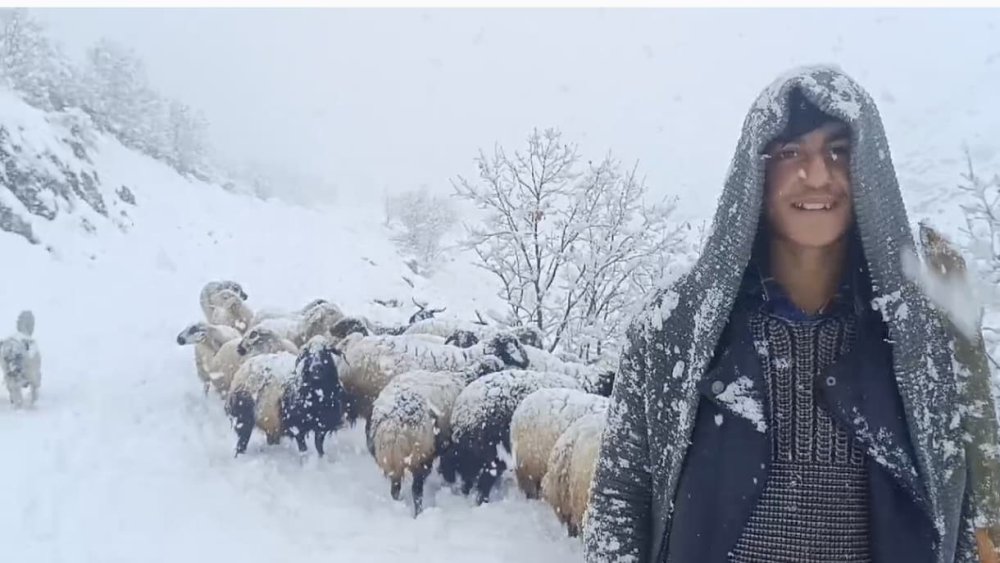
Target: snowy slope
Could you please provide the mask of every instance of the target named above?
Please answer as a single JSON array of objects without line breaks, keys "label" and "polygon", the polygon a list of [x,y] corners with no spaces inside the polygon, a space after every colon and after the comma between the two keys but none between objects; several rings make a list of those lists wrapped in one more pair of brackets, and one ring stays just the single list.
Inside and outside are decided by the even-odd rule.
[{"label": "snowy slope", "polygon": [[[300,458],[290,443],[266,450],[256,434],[246,457],[232,458],[235,437],[217,399],[202,396],[194,371],[193,350],[176,345],[176,333],[201,316],[196,297],[205,280],[225,277],[242,281],[253,307],[296,308],[316,297],[330,298],[346,310],[394,323],[411,314],[410,297],[448,304],[448,312],[470,319],[474,308],[496,307],[481,272],[456,260],[430,282],[413,277],[395,254],[380,225],[380,210],[361,207],[308,209],[250,199],[177,176],[171,169],[99,136],[90,152],[106,201],[120,185],[127,185],[136,197],[124,231],[108,219],[79,207],[50,222],[30,216],[41,245],[30,245],[20,236],[0,231],[0,252],[5,266],[0,281],[0,334],[11,333],[18,310],[34,309],[43,370],[42,394],[36,411],[14,412],[0,393],[0,442],[3,452],[0,516],[5,559],[29,562],[240,561],[397,561],[406,556],[415,561],[579,561],[579,543],[568,539],[546,504],[526,501],[510,488],[506,500],[479,508],[433,481],[428,484],[427,509],[418,521],[411,518],[408,504],[391,501],[388,486],[365,449],[360,428],[337,435],[326,459]],[[7,95],[0,95],[0,122],[60,151],[60,131],[39,113]],[[408,306],[391,310],[372,303],[373,298],[402,300]],[[80,228],[79,218],[87,216],[95,227],[93,234]],[[401,276],[408,275],[417,286],[412,290]]]}]

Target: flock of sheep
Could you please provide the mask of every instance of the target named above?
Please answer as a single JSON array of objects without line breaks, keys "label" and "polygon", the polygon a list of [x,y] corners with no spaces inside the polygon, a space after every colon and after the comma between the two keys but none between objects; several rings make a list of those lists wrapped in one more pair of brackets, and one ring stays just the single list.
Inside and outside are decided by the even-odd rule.
[{"label": "flock of sheep", "polygon": [[363,419],[368,450],[390,483],[391,498],[398,500],[405,474],[411,475],[414,516],[422,511],[424,482],[435,464],[446,482],[458,485],[465,496],[475,491],[477,504],[484,503],[512,459],[519,488],[530,498],[543,498],[552,506],[573,537],[579,533],[584,516],[615,371],[544,351],[538,332],[525,327],[507,328],[435,318],[438,311],[421,308],[404,326],[386,327],[362,317],[347,316],[331,302],[318,298],[294,313],[254,312],[246,305],[247,293],[233,280],[207,283],[199,296],[206,320],[189,325],[176,337],[179,345],[194,345],[196,369],[206,394],[213,388],[223,400],[237,436],[236,455],[244,453],[254,427],[266,434],[268,444],[278,444],[283,436],[294,438],[301,452],[307,451],[306,438],[312,432],[317,453],[322,456],[325,435]]}]

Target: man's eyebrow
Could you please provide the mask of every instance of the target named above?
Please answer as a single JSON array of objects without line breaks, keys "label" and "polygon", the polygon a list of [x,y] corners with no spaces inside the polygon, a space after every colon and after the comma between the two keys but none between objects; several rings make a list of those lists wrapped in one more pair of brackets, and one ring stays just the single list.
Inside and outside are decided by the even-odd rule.
[{"label": "man's eyebrow", "polygon": [[844,124],[838,124],[835,130],[831,131],[828,137],[829,142],[835,141],[846,140],[850,140],[850,130],[848,126]]}]

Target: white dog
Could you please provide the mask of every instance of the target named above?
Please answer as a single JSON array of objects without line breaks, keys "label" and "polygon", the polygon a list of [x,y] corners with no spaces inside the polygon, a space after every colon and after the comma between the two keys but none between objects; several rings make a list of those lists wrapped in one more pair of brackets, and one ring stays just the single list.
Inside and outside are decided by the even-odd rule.
[{"label": "white dog", "polygon": [[33,407],[37,399],[41,381],[41,361],[37,344],[32,336],[35,322],[31,311],[23,311],[18,317],[16,334],[0,341],[0,370],[9,393],[10,400],[15,408],[23,407],[22,389],[28,387],[30,395],[28,406]]}]

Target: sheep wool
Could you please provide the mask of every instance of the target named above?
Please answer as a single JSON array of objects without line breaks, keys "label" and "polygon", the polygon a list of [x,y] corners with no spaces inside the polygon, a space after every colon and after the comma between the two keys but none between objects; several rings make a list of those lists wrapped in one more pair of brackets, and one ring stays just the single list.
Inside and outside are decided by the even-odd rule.
[{"label": "sheep wool", "polygon": [[589,414],[600,414],[606,412],[609,402],[607,398],[573,389],[551,388],[536,391],[527,396],[514,412],[511,424],[511,443],[518,485],[528,498],[537,498],[542,480],[548,469],[548,459],[555,443],[566,429],[579,418]]},{"label": "sheep wool", "polygon": [[601,437],[606,421],[606,412],[585,415],[571,424],[555,443],[548,461],[548,471],[542,480],[541,487],[542,497],[554,510],[560,519],[566,526],[570,536],[575,537],[580,533],[589,507],[589,493],[600,450]]}]

